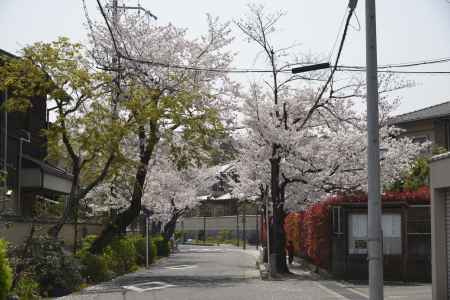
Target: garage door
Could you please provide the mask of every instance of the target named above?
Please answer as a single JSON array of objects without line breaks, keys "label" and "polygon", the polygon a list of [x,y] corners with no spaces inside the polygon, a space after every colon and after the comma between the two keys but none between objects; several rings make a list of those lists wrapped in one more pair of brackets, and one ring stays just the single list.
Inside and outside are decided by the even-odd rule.
[{"label": "garage door", "polygon": [[447,277],[448,283],[447,287],[448,291],[448,299],[450,299],[450,188],[447,188],[445,193],[446,201],[446,224],[447,244],[447,262],[448,260],[447,267],[447,273],[448,273]]}]

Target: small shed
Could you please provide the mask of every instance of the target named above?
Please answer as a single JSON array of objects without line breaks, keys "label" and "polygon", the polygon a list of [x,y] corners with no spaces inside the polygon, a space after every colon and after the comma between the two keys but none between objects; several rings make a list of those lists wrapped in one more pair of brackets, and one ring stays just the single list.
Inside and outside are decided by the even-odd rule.
[{"label": "small shed", "polygon": [[431,205],[431,212],[432,250],[432,289],[433,299],[450,299],[450,208],[450,152],[432,157],[430,164]]},{"label": "small shed", "polygon": [[[417,201],[411,202],[406,199],[402,201],[383,201],[382,214],[383,245],[384,263],[384,280],[421,281],[431,281],[431,242],[430,219],[430,206],[428,201]],[[330,268],[331,273],[337,277],[349,280],[359,280],[368,278],[367,243],[367,203],[344,202],[331,205],[330,210],[331,235]]]}]

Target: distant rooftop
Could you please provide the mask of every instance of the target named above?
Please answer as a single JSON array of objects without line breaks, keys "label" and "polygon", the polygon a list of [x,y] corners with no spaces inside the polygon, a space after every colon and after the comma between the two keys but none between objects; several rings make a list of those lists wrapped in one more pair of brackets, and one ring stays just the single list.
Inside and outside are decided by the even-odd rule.
[{"label": "distant rooftop", "polygon": [[410,122],[421,120],[425,120],[432,119],[449,116],[450,118],[450,101],[442,103],[411,112],[395,116],[388,121],[390,125],[398,124]]},{"label": "distant rooftop", "polygon": [[17,56],[13,54],[2,49],[0,49],[0,56],[7,56],[12,58],[14,58],[12,57],[17,58]]}]

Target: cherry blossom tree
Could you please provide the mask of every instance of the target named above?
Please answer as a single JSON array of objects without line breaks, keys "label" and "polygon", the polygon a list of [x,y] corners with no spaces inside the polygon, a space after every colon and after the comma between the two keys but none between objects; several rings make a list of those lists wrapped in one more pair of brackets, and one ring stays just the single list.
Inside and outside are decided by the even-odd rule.
[{"label": "cherry blossom tree", "polygon": [[[198,39],[188,39],[186,30],[170,25],[156,25],[143,16],[121,12],[114,19],[106,14],[101,4],[100,9],[105,18],[106,24],[90,22],[92,46],[91,53],[97,64],[105,69],[115,73],[118,84],[118,98],[119,115],[129,116],[134,122],[132,131],[136,142],[135,151],[138,157],[135,167],[131,200],[129,206],[111,221],[91,247],[91,252],[98,253],[111,241],[112,237],[122,231],[138,216],[141,209],[145,183],[151,161],[162,144],[167,147],[170,157],[176,164],[178,168],[184,168],[207,161],[213,150],[211,140],[219,137],[223,132],[223,125],[228,117],[229,103],[234,96],[235,86],[224,73],[206,70],[226,68],[231,62],[233,55],[226,49],[231,40],[227,24],[222,24],[216,19],[208,17],[208,33]],[[188,69],[181,66],[194,66]]]},{"label": "cherry blossom tree", "polygon": [[[272,72],[259,83],[253,83],[245,97],[245,103],[242,109],[245,119],[244,123],[247,129],[243,132],[240,141],[241,155],[237,166],[240,181],[236,188],[241,194],[249,196],[269,196],[272,203],[273,223],[270,229],[271,235],[271,251],[275,258],[275,263],[272,271],[280,273],[288,272],[284,251],[285,244],[284,219],[286,210],[295,208],[311,199],[318,199],[324,193],[365,190],[367,183],[365,154],[367,141],[364,113],[358,112],[357,101],[365,100],[365,83],[360,76],[336,75],[336,68],[332,67],[330,72],[313,72],[306,76],[287,74],[293,64],[307,64],[314,63],[307,57],[302,59],[290,54],[291,48],[283,48],[279,50],[273,45],[272,36],[276,30],[275,26],[284,13],[269,14],[260,6],[250,5],[250,13],[246,18],[238,20],[236,24],[248,39],[259,46],[265,62]],[[403,82],[390,75],[380,76],[380,101],[381,121],[384,125],[381,131],[384,152],[383,169],[383,180],[388,183],[398,176],[411,162],[421,148],[406,139],[395,139],[396,130],[387,128],[385,121],[398,101],[387,93],[408,86],[410,82]],[[343,44],[343,40],[335,62],[336,66]]]}]

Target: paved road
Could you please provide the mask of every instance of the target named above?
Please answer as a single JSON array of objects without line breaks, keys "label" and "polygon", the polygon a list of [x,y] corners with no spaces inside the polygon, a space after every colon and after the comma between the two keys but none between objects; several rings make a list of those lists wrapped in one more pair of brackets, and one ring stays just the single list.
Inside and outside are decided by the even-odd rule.
[{"label": "paved road", "polygon": [[[231,300],[237,299],[286,300],[292,299],[317,300],[329,300],[333,299],[350,300],[368,299],[366,286],[330,281],[316,280],[311,274],[294,267],[293,271],[297,274],[291,278],[281,281],[264,281],[259,278],[259,272],[255,269],[256,251],[244,251],[231,247],[208,247],[184,245],[180,247],[180,252],[152,266],[150,270],[145,270],[118,278],[111,282],[91,287],[79,293],[63,298],[76,300],[99,299],[114,300],[118,299],[189,300]],[[429,285],[410,285],[408,286],[392,286],[386,288],[386,299],[395,299],[422,300],[431,299],[431,293]]]}]

